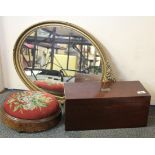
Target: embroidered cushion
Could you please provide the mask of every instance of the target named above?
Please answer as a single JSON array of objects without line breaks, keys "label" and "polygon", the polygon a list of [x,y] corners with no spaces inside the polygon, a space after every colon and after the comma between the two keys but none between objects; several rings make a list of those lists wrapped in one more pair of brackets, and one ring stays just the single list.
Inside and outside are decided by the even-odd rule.
[{"label": "embroidered cushion", "polygon": [[6,100],[4,103],[4,108],[7,113],[17,118],[35,120],[33,119],[38,119],[45,118],[52,115],[56,114],[60,109],[59,105],[55,97],[51,94],[43,92],[35,91],[22,91],[20,92],[12,93]]},{"label": "embroidered cushion", "polygon": [[36,85],[41,88],[47,90],[60,93],[63,94],[64,94],[64,83],[59,81],[52,80],[48,79],[50,80],[40,80],[34,81],[35,85]]}]

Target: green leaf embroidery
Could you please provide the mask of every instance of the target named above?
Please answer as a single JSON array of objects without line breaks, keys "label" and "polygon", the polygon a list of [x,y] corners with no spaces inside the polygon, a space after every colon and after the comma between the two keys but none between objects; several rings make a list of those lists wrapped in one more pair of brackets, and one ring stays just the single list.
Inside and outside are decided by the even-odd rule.
[{"label": "green leaf embroidery", "polygon": [[13,103],[16,105],[19,104],[17,101]]},{"label": "green leaf embroidery", "polygon": [[22,93],[17,92],[17,93],[12,95],[13,98],[10,98],[8,101],[8,105],[9,103],[10,109],[11,109],[13,105],[11,104],[14,104],[14,108],[13,110],[14,112],[18,110],[20,110],[19,112],[23,113],[22,109],[29,110],[34,110],[35,108],[39,108],[41,111],[41,108],[47,107],[49,102],[52,102],[52,98],[50,97],[44,96],[42,92],[34,92],[34,93],[30,91],[31,92],[27,92],[28,91],[24,92],[20,92]]},{"label": "green leaf embroidery", "polygon": [[12,108],[12,104],[9,104],[10,110]]},{"label": "green leaf embroidery", "polygon": [[15,99],[14,98],[10,98],[8,101],[8,105],[9,104],[15,101]]},{"label": "green leaf embroidery", "polygon": [[15,112],[16,111],[22,106],[20,105],[16,105],[18,106],[15,106],[13,111]]}]

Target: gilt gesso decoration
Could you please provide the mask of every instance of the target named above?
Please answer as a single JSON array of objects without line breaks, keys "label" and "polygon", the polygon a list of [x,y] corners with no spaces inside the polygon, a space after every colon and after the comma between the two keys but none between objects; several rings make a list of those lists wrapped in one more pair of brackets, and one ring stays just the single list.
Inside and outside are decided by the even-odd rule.
[{"label": "gilt gesso decoration", "polygon": [[102,46],[100,42],[93,36],[88,32],[82,28],[73,24],[65,22],[59,21],[46,21],[33,25],[25,30],[19,37],[16,42],[14,48],[14,64],[17,72],[19,76],[29,89],[34,90],[45,91],[55,95],[58,98],[64,98],[64,83],[69,82],[81,82],[94,80],[99,81],[108,81],[114,80],[109,62],[106,57]]}]

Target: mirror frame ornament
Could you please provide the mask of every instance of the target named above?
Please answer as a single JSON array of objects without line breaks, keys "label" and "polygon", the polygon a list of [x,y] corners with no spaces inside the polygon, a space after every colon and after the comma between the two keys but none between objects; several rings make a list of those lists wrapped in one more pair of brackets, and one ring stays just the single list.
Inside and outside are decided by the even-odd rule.
[{"label": "mirror frame ornament", "polygon": [[[115,79],[113,76],[110,64],[105,55],[103,47],[101,43],[92,35],[88,32],[82,28],[78,26],[67,22],[59,21],[45,21],[33,25],[29,27],[24,31],[22,32],[15,43],[13,51],[13,60],[16,71],[20,78],[29,89],[32,90],[44,91],[44,90],[36,86],[32,81],[27,78],[26,74],[25,74],[21,64],[20,53],[21,48],[27,36],[31,34],[35,29],[48,26],[62,26],[74,30],[82,35],[88,39],[95,47],[98,51],[101,57],[102,69],[102,82],[109,81],[115,81]],[[55,96],[60,99],[65,97],[62,97],[55,95]]]}]

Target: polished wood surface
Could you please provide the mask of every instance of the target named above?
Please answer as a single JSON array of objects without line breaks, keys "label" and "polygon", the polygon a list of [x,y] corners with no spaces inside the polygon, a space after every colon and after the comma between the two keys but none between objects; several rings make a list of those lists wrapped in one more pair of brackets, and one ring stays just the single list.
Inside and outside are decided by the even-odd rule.
[{"label": "polished wood surface", "polygon": [[[110,88],[110,91],[103,91],[100,89],[104,89],[104,84],[103,84],[100,82],[91,81],[90,83],[89,81],[87,82],[71,83],[66,83],[65,86],[65,95],[66,99],[90,99],[99,98],[124,97],[132,97],[147,96],[151,96],[139,81],[123,81],[113,82],[109,83],[108,87]],[[142,95],[137,94],[137,91],[146,91],[146,94],[140,94]],[[107,87],[106,84],[105,87]]]},{"label": "polished wood surface", "polygon": [[0,108],[0,119],[2,122],[3,123],[7,126],[19,132],[30,132],[28,133],[34,132],[38,132],[42,131],[47,130],[55,126],[60,122],[61,118],[61,110],[56,113],[56,114],[43,119],[35,120],[31,120],[19,119],[12,116],[6,113],[2,105]]},{"label": "polished wood surface", "polygon": [[[107,86],[99,82],[92,82],[76,83],[70,84],[72,83],[65,84],[65,95],[66,99],[65,108],[65,130],[80,130],[95,129],[118,128],[137,127],[142,126],[146,126],[147,124],[148,115],[150,102],[150,95],[147,91],[139,81],[119,81],[121,82],[110,83],[107,90]],[[138,94],[137,91],[145,91],[145,94]]]}]

